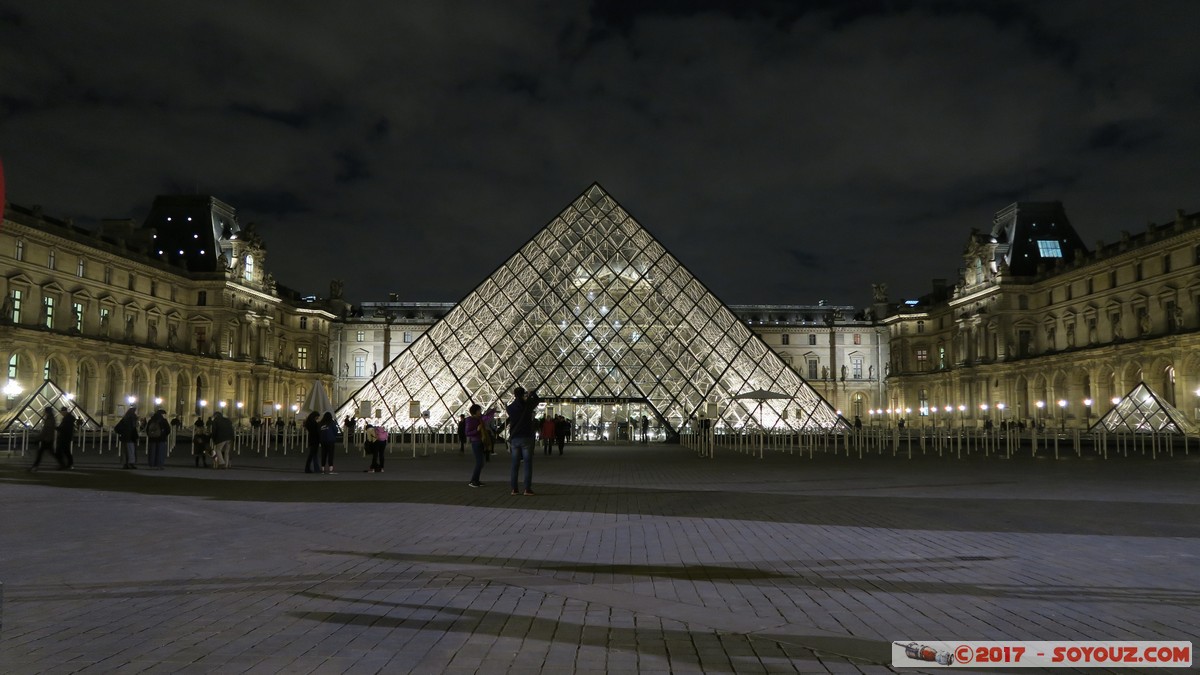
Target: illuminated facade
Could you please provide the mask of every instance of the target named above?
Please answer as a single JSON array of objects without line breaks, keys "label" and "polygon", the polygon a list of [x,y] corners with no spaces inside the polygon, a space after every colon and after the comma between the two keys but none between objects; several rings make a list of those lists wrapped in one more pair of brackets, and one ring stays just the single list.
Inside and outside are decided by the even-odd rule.
[{"label": "illuminated facade", "polygon": [[901,307],[884,321],[890,333],[891,353],[888,406],[925,410],[924,423],[943,421],[972,426],[1005,420],[1050,427],[1085,428],[1111,408],[1113,402],[1144,381],[1165,401],[1196,420],[1200,372],[1200,217],[1179,212],[1173,220],[1088,251],[1071,225],[1060,203],[1017,203],[997,213],[990,232],[972,231],[964,251],[961,278],[955,286],[941,285],[931,295]]},{"label": "illuminated facade", "polygon": [[232,419],[262,415],[264,404],[284,410],[302,400],[316,378],[330,383],[329,328],[348,305],[338,301],[306,301],[294,292],[278,287],[266,268],[266,247],[250,226],[242,227],[232,207],[207,195],[157,198],[145,222],[106,221],[95,232],[14,204],[5,209],[0,241],[4,273],[0,281],[0,356],[6,365],[6,383],[16,384],[3,399],[6,410],[21,400],[16,388],[32,393],[48,379],[75,397],[82,409],[107,424],[133,401],[143,411],[156,406],[185,420],[223,408]]},{"label": "illuminated facade", "polygon": [[[514,386],[536,389],[553,408],[588,429],[619,419],[648,418],[667,438],[698,417],[719,415],[728,424],[793,429],[829,428],[839,424],[834,409],[650,235],[601,188],[594,184],[435,324],[349,398],[338,413],[340,417],[371,409],[375,420],[392,427],[409,427],[414,406],[432,428],[446,428],[473,403],[488,405],[506,403]],[[758,389],[785,395],[786,399],[758,401],[733,398]]]}]

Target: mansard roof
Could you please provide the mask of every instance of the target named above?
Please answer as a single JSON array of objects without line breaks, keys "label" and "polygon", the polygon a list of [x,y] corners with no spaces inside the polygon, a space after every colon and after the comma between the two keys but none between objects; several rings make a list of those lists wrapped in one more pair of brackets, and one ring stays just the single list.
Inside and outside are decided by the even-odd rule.
[{"label": "mansard roof", "polygon": [[1061,202],[1017,202],[996,213],[990,237],[997,243],[995,263],[1017,276],[1031,276],[1037,274],[1040,268],[1046,265],[1056,265],[1063,262],[1070,263],[1078,255],[1087,253],[1087,248],[1071,224]]}]

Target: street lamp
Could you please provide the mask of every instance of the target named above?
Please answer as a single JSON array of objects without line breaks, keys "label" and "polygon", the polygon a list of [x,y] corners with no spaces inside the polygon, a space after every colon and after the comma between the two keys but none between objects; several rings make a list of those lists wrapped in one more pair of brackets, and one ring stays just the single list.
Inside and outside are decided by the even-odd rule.
[{"label": "street lamp", "polygon": [[958,411],[960,412],[960,429],[965,429],[965,412],[966,406],[961,403],[958,407]]},{"label": "street lamp", "polygon": [[1083,402],[1085,406],[1085,427],[1090,428],[1090,415],[1092,411],[1093,400],[1090,398],[1085,398]]},{"label": "street lamp", "polygon": [[23,389],[15,380],[8,380],[3,389],[3,393],[10,398],[18,396],[22,393]]},{"label": "street lamp", "polygon": [[1037,400],[1035,406],[1037,411],[1035,414],[1035,428],[1040,428],[1040,419],[1042,411],[1045,405],[1045,401]]},{"label": "street lamp", "polygon": [[1067,401],[1065,399],[1057,401],[1062,411],[1061,416],[1061,430],[1065,433],[1065,409],[1067,405]]},{"label": "street lamp", "polygon": [[1004,417],[1005,403],[999,401],[996,405],[1002,428],[1004,427]]}]

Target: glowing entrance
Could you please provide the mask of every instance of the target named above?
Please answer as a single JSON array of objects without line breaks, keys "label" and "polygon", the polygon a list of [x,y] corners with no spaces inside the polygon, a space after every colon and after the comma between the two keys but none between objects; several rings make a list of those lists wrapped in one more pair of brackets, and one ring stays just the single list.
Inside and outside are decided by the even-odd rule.
[{"label": "glowing entrance", "polygon": [[651,405],[644,400],[618,399],[590,400],[586,399],[557,399],[545,402],[538,414],[561,415],[572,422],[572,438],[576,441],[616,442],[623,443],[641,442],[643,438],[643,418],[646,422],[646,436],[649,441],[664,441],[667,437],[668,429],[657,418]]}]

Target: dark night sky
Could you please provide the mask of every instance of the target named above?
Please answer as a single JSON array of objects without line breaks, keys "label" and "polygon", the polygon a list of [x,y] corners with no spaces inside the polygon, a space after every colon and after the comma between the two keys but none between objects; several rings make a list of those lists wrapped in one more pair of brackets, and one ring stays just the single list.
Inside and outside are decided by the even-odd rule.
[{"label": "dark night sky", "polygon": [[969,230],[989,228],[992,214],[1015,200],[1061,200],[1087,245],[1174,218],[1175,209],[1200,210],[1200,1],[919,2],[441,1],[416,3],[244,2],[0,2],[0,147],[11,201],[87,224],[102,218],[144,217],[155,194],[206,192],[235,205],[243,222],[256,222],[270,247],[267,266],[288,287],[325,293],[330,278],[344,278],[349,300],[457,300],[594,181],[598,181],[724,301],[735,303],[867,303],[871,282],[887,282],[893,301],[925,293],[932,277],[954,278]]}]

